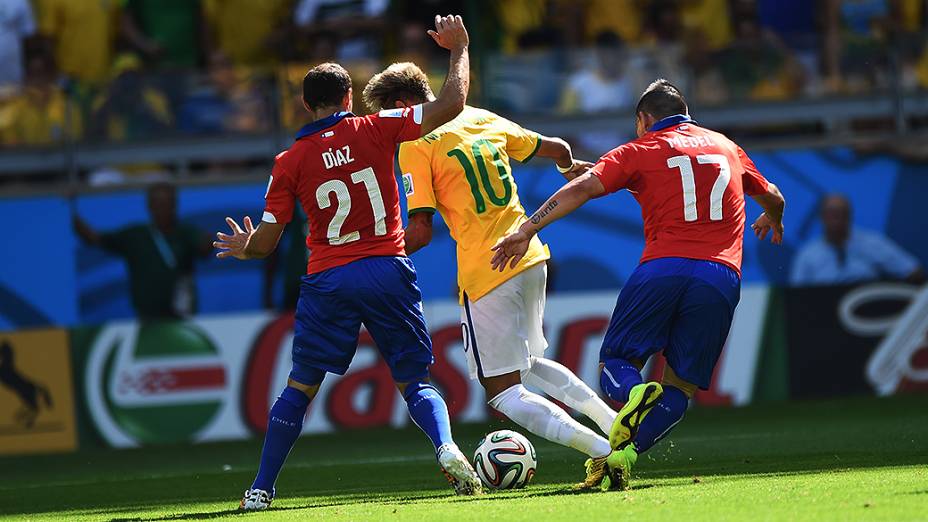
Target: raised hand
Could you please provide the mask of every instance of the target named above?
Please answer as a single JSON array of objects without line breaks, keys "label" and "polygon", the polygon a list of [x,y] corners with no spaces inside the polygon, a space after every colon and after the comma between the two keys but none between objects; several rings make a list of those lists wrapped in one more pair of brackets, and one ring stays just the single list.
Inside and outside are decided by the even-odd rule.
[{"label": "raised hand", "polygon": [[429,30],[428,33],[440,47],[450,50],[459,50],[465,48],[469,45],[469,37],[460,15],[450,15],[442,17],[436,14],[435,19],[435,30]]},{"label": "raised hand", "polygon": [[245,250],[251,237],[254,233],[255,229],[249,216],[245,216],[243,220],[244,230],[231,217],[226,217],[226,221],[232,232],[231,236],[218,231],[216,235],[219,241],[214,241],[213,246],[220,251],[216,253],[216,258],[222,258],[233,257],[241,260],[250,259],[245,252]]},{"label": "raised hand", "polygon": [[782,221],[774,221],[764,211],[751,226],[757,238],[763,241],[772,230],[771,243],[778,245],[782,244],[784,229]]},{"label": "raised hand", "polygon": [[495,252],[491,260],[491,267],[503,273],[508,263],[510,268],[515,268],[527,252],[531,238],[527,233],[518,230],[499,240],[491,250]]}]

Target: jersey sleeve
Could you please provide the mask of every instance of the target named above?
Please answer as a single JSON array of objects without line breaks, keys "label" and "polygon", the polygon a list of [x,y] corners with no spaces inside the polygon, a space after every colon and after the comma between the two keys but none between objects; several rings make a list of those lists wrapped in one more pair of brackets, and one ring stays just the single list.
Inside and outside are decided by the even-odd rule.
[{"label": "jersey sleeve", "polygon": [[265,206],[262,221],[269,223],[279,223],[284,224],[291,221],[294,209],[294,202],[296,197],[295,184],[292,176],[282,164],[282,159],[286,153],[277,156],[267,188],[265,198]]},{"label": "jersey sleeve", "polygon": [[422,104],[410,107],[382,110],[375,114],[370,115],[365,118],[374,129],[374,135],[380,139],[381,144],[391,149],[398,143],[415,140],[421,137],[422,111]]},{"label": "jersey sleeve", "polygon": [[433,190],[431,162],[427,152],[422,148],[410,143],[405,143],[400,146],[398,161],[402,175],[403,186],[407,200],[408,215],[420,212],[429,212],[434,213],[437,206],[437,201]]},{"label": "jersey sleeve", "polygon": [[537,132],[530,131],[511,121],[501,118],[499,119],[500,128],[504,130],[507,142],[506,150],[511,158],[523,163],[530,161],[535,155],[540,147],[541,143],[541,137]]},{"label": "jersey sleeve", "polygon": [[768,182],[762,174],[757,169],[754,163],[747,155],[741,147],[738,147],[738,157],[744,169],[742,176],[743,189],[744,193],[751,196],[765,194],[768,189]]},{"label": "jersey sleeve", "polygon": [[630,144],[625,144],[613,150],[601,157],[597,163],[590,169],[591,173],[599,178],[605,190],[605,194],[613,193],[625,188],[632,188],[637,171],[634,166],[635,150]]}]

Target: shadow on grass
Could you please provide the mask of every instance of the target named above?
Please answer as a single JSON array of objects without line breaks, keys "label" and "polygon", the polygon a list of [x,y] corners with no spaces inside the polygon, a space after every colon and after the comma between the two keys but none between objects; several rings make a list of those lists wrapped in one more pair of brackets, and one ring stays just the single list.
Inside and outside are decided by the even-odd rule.
[{"label": "shadow on grass", "polygon": [[[921,435],[928,427],[928,419],[922,416],[923,397],[889,400],[854,400],[726,410],[696,410],[680,431],[679,443],[655,448],[654,457],[640,460],[633,489],[687,487],[690,481],[738,481],[766,475],[781,476],[928,464],[928,442]],[[157,518],[130,518],[135,514],[181,510],[197,510],[196,504],[222,504],[233,508],[238,499],[229,494],[251,480],[251,454],[257,452],[258,441],[186,447],[162,448],[0,460],[0,515],[61,514],[91,515],[116,520],[200,520],[237,514],[238,510],[174,514]],[[438,478],[431,458],[357,463],[352,459],[363,459],[371,440],[377,440],[378,452],[400,456],[421,454],[421,435],[407,431],[368,430],[302,438],[303,453],[295,458],[289,475],[285,475],[288,490],[277,510],[317,509],[367,503],[396,505],[438,501],[471,502],[518,498],[583,494],[565,484],[580,478],[580,455],[539,440],[537,446],[543,468],[533,487],[522,491],[497,493],[478,498],[454,498]],[[489,424],[456,427],[460,440],[476,439],[497,425]],[[872,419],[880,418],[882,444],[875,447],[872,437]],[[237,471],[223,473],[203,470],[229,461]],[[126,476],[122,470],[139,470],[167,476]],[[928,489],[897,492],[901,495],[928,495]],[[346,464],[313,465],[334,458]],[[248,451],[248,464],[239,456]],[[55,471],[67,472],[63,479]]]},{"label": "shadow on grass", "polygon": [[[273,507],[273,511],[284,511],[307,510],[351,505],[368,504],[408,505],[430,500],[444,500],[449,499],[449,495],[445,493],[437,494],[370,499],[346,498],[342,500],[327,502],[309,503],[304,505]],[[511,492],[492,493],[476,496],[451,498],[451,502],[480,502],[506,500],[510,500],[514,498],[535,498],[557,496],[581,495],[599,493],[595,490],[578,490],[570,487],[541,490],[518,490]],[[254,512],[244,512],[236,509],[208,512],[182,513],[153,518],[141,517],[112,518],[109,522],[131,522],[154,521],[187,520],[203,520],[233,515],[244,516],[255,514]],[[654,486],[651,484],[642,484],[634,489],[645,489]]]}]

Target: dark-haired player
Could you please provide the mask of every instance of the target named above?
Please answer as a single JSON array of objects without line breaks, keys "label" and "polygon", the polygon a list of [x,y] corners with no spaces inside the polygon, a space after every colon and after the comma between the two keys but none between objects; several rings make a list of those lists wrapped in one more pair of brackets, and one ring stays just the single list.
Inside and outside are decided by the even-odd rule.
[{"label": "dark-haired player", "polygon": [[415,269],[405,254],[398,190],[393,173],[393,156],[397,143],[415,140],[455,117],[464,108],[469,84],[468,36],[460,16],[436,17],[436,30],[428,32],[441,47],[451,50],[449,73],[439,97],[431,102],[363,117],[353,116],[351,78],[340,65],[328,63],[311,68],[303,82],[303,102],[315,120],[298,131],[294,145],[277,156],[268,187],[262,222],[254,229],[249,217],[244,217],[244,229],[227,217],[232,234],[217,234],[218,257],[264,258],[274,249],[298,199],[308,217],[309,231],[307,246],[312,251],[296,311],[291,370],[287,386],[272,407],[257,477],[239,504],[242,510],[266,510],[274,496],[274,485],[284,461],[300,433],[305,413],[327,372],[344,374],[354,356],[362,323],[367,328],[383,356],[415,422],[432,440],[440,466],[459,495],[480,492],[480,483],[473,468],[452,440],[447,408],[440,394],[429,382],[432,347],[424,319]]},{"label": "dark-haired player", "polygon": [[[646,245],[640,263],[620,293],[601,351],[601,386],[609,397],[624,404],[610,432],[610,444],[616,450],[607,459],[608,470],[601,487],[617,486],[627,489],[631,471],[640,453],[646,451],[667,434],[681,420],[696,389],[707,389],[739,300],[745,209],[744,194],[750,195],[765,210],[751,227],[761,240],[772,231],[772,243],[782,243],[784,198],[759,172],[741,148],[722,134],[700,127],[689,116],[685,99],[677,88],[663,79],[652,83],[641,96],[636,109],[636,130],[639,138],[607,153],[587,172],[558,190],[525,224],[495,245],[491,265],[501,271],[520,262],[536,232],[576,209],[590,199],[623,189],[629,190],[642,207]],[[661,351],[668,362],[661,384],[643,381],[640,371],[648,357]]]}]

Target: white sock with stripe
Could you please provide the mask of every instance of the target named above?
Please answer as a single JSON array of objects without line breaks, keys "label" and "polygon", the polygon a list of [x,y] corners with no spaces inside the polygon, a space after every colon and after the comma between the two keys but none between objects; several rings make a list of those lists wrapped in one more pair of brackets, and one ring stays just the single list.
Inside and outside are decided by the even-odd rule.
[{"label": "white sock with stripe", "polygon": [[489,401],[490,405],[534,434],[556,443],[576,449],[592,457],[607,456],[611,451],[608,441],[574,419],[562,409],[547,399],[526,389],[521,383],[508,388]]},{"label": "white sock with stripe", "polygon": [[576,410],[595,422],[603,433],[608,434],[618,414],[604,402],[590,387],[567,368],[559,363],[545,358],[533,358],[531,367],[522,373],[522,380],[524,384],[538,388],[551,397]]}]

